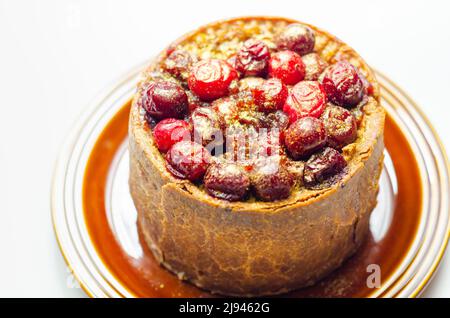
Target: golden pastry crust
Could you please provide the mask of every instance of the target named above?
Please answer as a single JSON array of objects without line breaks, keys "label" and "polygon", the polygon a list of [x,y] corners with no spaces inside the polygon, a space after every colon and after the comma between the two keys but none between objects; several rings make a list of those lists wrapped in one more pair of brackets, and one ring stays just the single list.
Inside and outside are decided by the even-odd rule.
[{"label": "golden pastry crust", "polygon": [[[358,67],[372,85],[374,91],[364,107],[364,115],[358,131],[358,140],[342,149],[348,164],[346,172],[339,181],[328,187],[314,190],[299,187],[287,199],[271,202],[263,202],[252,200],[241,202],[229,202],[211,197],[202,188],[187,181],[174,178],[165,168],[165,160],[156,147],[150,130],[137,103],[141,92],[139,87],[130,113],[129,132],[130,166],[130,191],[139,214],[139,225],[146,241],[158,261],[181,279],[185,279],[198,286],[216,293],[241,296],[256,296],[281,293],[313,284],[338,267],[358,248],[368,231],[370,214],[375,205],[384,149],[383,136],[385,112],[379,103],[379,91],[377,82],[371,70],[355,51],[339,40],[314,26],[310,26],[316,33],[315,51],[326,61],[330,63],[344,59]],[[258,37],[270,44],[272,36],[281,28],[295,21],[282,18],[241,18],[218,22],[208,25],[177,40],[172,46],[192,51],[197,50],[202,56],[226,58],[235,52],[238,44],[250,37]],[[141,85],[151,79],[158,63],[152,63],[143,74]],[[163,51],[156,61],[166,57]]]}]

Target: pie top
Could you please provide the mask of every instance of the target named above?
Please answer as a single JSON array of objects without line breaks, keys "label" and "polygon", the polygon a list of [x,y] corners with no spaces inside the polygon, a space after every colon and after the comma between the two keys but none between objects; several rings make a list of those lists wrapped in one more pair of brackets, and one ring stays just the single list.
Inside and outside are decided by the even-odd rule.
[{"label": "pie top", "polygon": [[157,58],[144,73],[135,98],[135,106],[139,108],[141,124],[146,126],[150,145],[160,154],[156,159],[172,180],[188,183],[191,190],[209,200],[213,198],[233,202],[237,204],[286,200],[292,202],[306,201],[341,185],[357,171],[368,157],[383,128],[384,112],[379,104],[378,84],[369,68],[355,51],[331,35],[312,26],[280,18],[246,18],[225,21],[208,25],[176,41]]}]

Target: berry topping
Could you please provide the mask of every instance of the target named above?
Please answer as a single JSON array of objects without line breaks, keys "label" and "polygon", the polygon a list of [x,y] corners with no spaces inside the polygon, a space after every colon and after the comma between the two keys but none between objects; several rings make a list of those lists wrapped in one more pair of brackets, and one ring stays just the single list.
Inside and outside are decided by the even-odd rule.
[{"label": "berry topping", "polygon": [[166,81],[159,81],[157,82],[153,82],[145,87],[142,96],[141,103],[142,107],[146,110],[147,114],[156,119],[159,120],[166,118],[181,118],[188,112],[188,100],[184,89],[175,83]]},{"label": "berry topping", "polygon": [[326,68],[327,67],[327,63],[316,53],[311,53],[306,55],[302,56],[302,60],[305,66],[305,80],[311,81],[315,81],[319,79],[320,76]]},{"label": "berry topping", "polygon": [[256,88],[264,83],[265,81],[263,78],[259,77],[247,77],[242,79],[241,79],[238,84],[239,91],[242,92],[251,92]]},{"label": "berry topping", "polygon": [[277,112],[267,114],[262,118],[261,118],[259,127],[263,128],[272,129],[277,129],[282,133],[288,128],[289,124],[289,119],[287,115],[283,112],[281,111],[275,111]]},{"label": "berry topping", "polygon": [[168,169],[175,177],[192,181],[200,180],[204,175],[208,167],[211,157],[208,151],[202,146],[191,141],[181,141],[172,146],[167,153],[166,158],[168,165],[167,164]]},{"label": "berry topping", "polygon": [[284,199],[289,197],[294,182],[293,178],[279,160],[279,156],[271,156],[273,157],[259,159],[254,166],[252,174],[252,184],[254,192],[257,198],[264,201],[272,201]]},{"label": "berry topping", "polygon": [[193,57],[191,56],[189,52],[182,50],[176,50],[171,52],[163,62],[163,68],[169,73],[175,76],[183,79],[187,79],[189,69],[194,61]]},{"label": "berry topping", "polygon": [[292,158],[296,160],[305,158],[324,147],[327,141],[325,128],[321,120],[313,117],[302,117],[294,123],[286,130],[284,138],[285,145]]},{"label": "berry topping", "polygon": [[222,125],[220,118],[216,111],[210,107],[200,107],[195,109],[192,113],[190,118],[190,122],[192,125],[194,133],[194,140],[199,143],[205,146],[213,142],[214,140],[214,145],[223,143],[223,138],[221,129]]},{"label": "berry topping", "polygon": [[364,84],[356,68],[351,64],[345,61],[341,61],[327,68],[321,77],[321,82],[329,100],[340,106],[352,107],[357,105],[362,100],[365,89]]},{"label": "berry topping", "polygon": [[264,82],[253,90],[254,103],[258,106],[258,110],[262,112],[273,112],[282,109],[284,103],[288,95],[288,90],[281,80],[277,78],[271,78]]},{"label": "berry topping", "polygon": [[295,52],[301,55],[304,55],[313,51],[315,43],[315,36],[313,30],[307,26],[299,23],[294,23],[289,25],[277,36],[276,43],[278,49],[283,50],[290,50]]},{"label": "berry topping", "polygon": [[226,97],[214,101],[211,106],[212,109],[216,112],[219,117],[221,121],[221,123],[225,124],[231,122],[231,121],[236,119],[238,114],[238,108],[236,100],[228,97]]},{"label": "berry topping", "polygon": [[343,156],[336,150],[332,148],[327,147],[321,152],[314,155],[305,163],[303,179],[304,185],[308,187],[312,187],[320,183],[326,179],[338,173],[344,169],[347,164]]},{"label": "berry topping", "polygon": [[263,76],[267,71],[267,64],[270,57],[269,49],[265,43],[261,41],[253,39],[250,39],[246,41],[238,52],[236,57],[235,64],[236,70],[244,76]]},{"label": "berry topping", "polygon": [[213,60],[203,60],[195,63],[191,69],[188,79],[188,86],[194,93],[202,99],[208,101],[222,97],[228,94],[230,86],[233,80],[238,78],[236,70],[225,61],[212,59]]},{"label": "berry topping", "polygon": [[357,136],[357,124],[355,118],[351,112],[344,108],[337,106],[330,105],[324,112],[323,119],[327,134],[327,142],[330,147],[337,148],[341,148],[346,145],[350,143],[354,142]]},{"label": "berry topping", "polygon": [[274,77],[280,79],[284,84],[289,85],[293,85],[300,81],[304,80],[305,72],[305,67],[302,60],[301,56],[296,53],[292,51],[281,51],[272,55],[271,59],[269,61],[269,77]]},{"label": "berry topping", "polygon": [[166,152],[176,143],[182,140],[190,140],[191,136],[190,125],[186,122],[182,120],[172,118],[164,119],[157,124],[156,125],[153,130],[153,134],[156,145],[161,152]]},{"label": "berry topping", "polygon": [[243,199],[246,195],[250,187],[250,180],[242,167],[234,163],[216,163],[209,166],[204,179],[205,187],[208,193],[216,198],[223,199],[230,201],[237,201]]},{"label": "berry topping", "polygon": [[315,81],[302,81],[293,87],[289,95],[283,108],[283,111],[289,115],[289,119],[291,123],[295,122],[299,118],[308,116],[317,118],[321,116],[326,106],[326,95],[321,85]]}]

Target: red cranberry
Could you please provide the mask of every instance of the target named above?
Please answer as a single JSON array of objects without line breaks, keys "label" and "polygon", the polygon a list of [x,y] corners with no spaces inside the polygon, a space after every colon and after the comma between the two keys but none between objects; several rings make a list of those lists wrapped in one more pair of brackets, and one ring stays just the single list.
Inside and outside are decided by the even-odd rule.
[{"label": "red cranberry", "polygon": [[299,23],[294,23],[289,25],[277,36],[276,43],[278,49],[283,50],[290,50],[295,52],[301,55],[304,55],[313,51],[315,43],[315,36],[313,30],[307,26]]},{"label": "red cranberry", "polygon": [[213,60],[203,60],[196,63],[194,65],[191,69],[188,79],[188,86],[194,93],[202,99],[208,101],[222,97],[228,94],[231,82],[238,77],[235,69],[230,66],[227,62],[220,60]]},{"label": "red cranberry", "polygon": [[155,126],[153,130],[153,134],[155,141],[156,145],[161,152],[166,152],[176,143],[182,140],[190,140],[191,134],[190,129],[190,125],[185,121],[172,118],[168,118],[161,121]]},{"label": "red cranberry", "polygon": [[267,71],[267,64],[270,57],[269,49],[265,43],[261,41],[253,39],[249,39],[244,43],[242,48],[238,52],[236,58],[235,64],[236,70],[244,76],[263,76]]},{"label": "red cranberry", "polygon": [[323,89],[319,83],[315,81],[302,81],[293,87],[287,99],[283,108],[283,111],[289,115],[290,122],[293,123],[299,118],[308,116],[317,118],[321,116],[326,106],[326,95]]},{"label": "red cranberry", "polygon": [[296,160],[305,158],[319,150],[326,145],[326,130],[321,120],[313,117],[302,117],[294,123],[286,130],[284,138],[285,145],[292,158]]},{"label": "red cranberry", "polygon": [[166,157],[168,170],[177,178],[186,179],[193,181],[200,180],[204,175],[208,167],[211,157],[208,151],[202,146],[191,141],[181,141],[172,146],[167,153]]},{"label": "red cranberry", "polygon": [[142,94],[141,105],[146,110],[147,114],[156,119],[159,120],[166,118],[182,118],[188,112],[188,100],[184,89],[175,83],[167,81],[159,81],[151,83],[145,87]]},{"label": "red cranberry", "polygon": [[194,60],[190,53],[186,51],[182,50],[176,50],[171,52],[163,62],[163,68],[169,73],[177,77],[184,79],[186,79],[188,74],[189,69],[194,61]]},{"label": "red cranberry", "polygon": [[243,199],[246,195],[250,187],[250,178],[247,176],[242,167],[234,163],[227,163],[217,163],[210,165],[204,178],[204,184],[206,189],[209,194],[217,198],[229,201],[238,201]]},{"label": "red cranberry", "polygon": [[321,82],[327,95],[329,100],[340,106],[352,107],[357,105],[362,100],[364,93],[364,84],[360,77],[357,69],[351,64],[345,61],[341,61],[327,68],[321,77]]},{"label": "red cranberry", "polygon": [[209,144],[214,141],[214,144],[223,143],[223,138],[221,130],[222,124],[220,118],[215,110],[210,107],[199,107],[194,110],[191,115],[190,119],[190,123],[192,124],[194,135],[194,139],[199,143],[201,143],[205,146]]},{"label": "red cranberry", "polygon": [[259,111],[267,113],[282,109],[284,103],[288,95],[288,90],[281,80],[276,78],[272,78],[263,82],[263,84],[255,88],[253,92],[254,101],[257,106]]},{"label": "red cranberry", "polygon": [[303,179],[304,185],[307,187],[312,187],[320,183],[330,177],[337,174],[345,168],[347,164],[343,156],[336,150],[332,148],[328,147],[322,151],[314,155],[305,163]]},{"label": "red cranberry", "polygon": [[292,51],[281,51],[272,55],[271,59],[269,61],[269,77],[273,77],[278,78],[287,85],[293,85],[300,81],[304,80],[305,72],[305,67],[302,60],[301,56],[296,53]]},{"label": "red cranberry", "polygon": [[357,124],[355,118],[350,111],[344,108],[338,106],[334,106],[330,105],[332,106],[328,106],[324,113],[323,118],[324,123],[327,133],[327,142],[330,147],[337,148],[341,148],[346,145],[355,141],[357,137]]},{"label": "red cranberry", "polygon": [[272,201],[284,199],[289,197],[294,182],[293,178],[287,170],[282,164],[277,155],[273,157],[259,159],[255,165],[252,174],[252,184],[254,192],[257,198],[264,201]]},{"label": "red cranberry", "polygon": [[305,80],[311,81],[315,81],[319,79],[320,76],[326,68],[327,67],[327,63],[316,53],[311,53],[306,55],[302,56],[302,60],[305,66]]}]

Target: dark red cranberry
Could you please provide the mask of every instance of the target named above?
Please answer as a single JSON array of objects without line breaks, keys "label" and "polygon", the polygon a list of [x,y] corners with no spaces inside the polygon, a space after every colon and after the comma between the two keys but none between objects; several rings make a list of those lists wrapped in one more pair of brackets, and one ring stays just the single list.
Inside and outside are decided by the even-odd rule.
[{"label": "dark red cranberry", "polygon": [[318,184],[330,177],[337,174],[345,168],[347,164],[344,157],[336,150],[332,148],[328,147],[319,153],[315,154],[305,163],[303,179],[304,185],[307,187],[313,187]]},{"label": "dark red cranberry", "polygon": [[303,117],[295,122],[285,131],[284,142],[287,149],[292,158],[296,160],[305,158],[317,151],[323,148],[326,144],[326,130],[321,120],[313,117]]},{"label": "dark red cranberry", "polygon": [[268,61],[270,57],[269,49],[265,43],[261,41],[254,39],[250,39],[245,42],[238,52],[236,57],[235,64],[235,69],[239,72],[244,76],[262,76],[266,74],[267,70]]},{"label": "dark red cranberry", "polygon": [[186,122],[182,120],[172,118],[168,118],[161,121],[154,127],[153,132],[154,139],[157,147],[161,152],[166,152],[176,143],[182,140],[190,140],[191,136],[190,125]]},{"label": "dark red cranberry", "polygon": [[289,85],[293,85],[300,81],[304,80],[305,72],[305,67],[302,60],[301,56],[296,53],[292,51],[281,51],[272,55],[271,59],[269,61],[269,77],[274,77],[280,79],[284,84]]},{"label": "dark red cranberry", "polygon": [[305,80],[310,81],[314,81],[318,80],[320,76],[326,68],[327,67],[327,63],[316,53],[311,53],[306,55],[302,56],[302,60],[305,66]]},{"label": "dark red cranberry", "polygon": [[341,61],[327,68],[321,77],[321,82],[329,100],[340,106],[349,107],[356,106],[362,99],[364,95],[364,84],[360,77],[357,69],[351,64],[345,61]]},{"label": "dark red cranberry", "polygon": [[267,113],[282,109],[288,95],[288,90],[281,80],[275,78],[271,78],[264,82],[253,90],[253,95],[254,101],[257,106],[259,111]]},{"label": "dark red cranberry", "polygon": [[182,50],[175,50],[170,53],[166,58],[163,63],[163,67],[166,71],[175,76],[183,79],[187,79],[188,72],[190,68],[194,61],[194,60],[190,53],[186,51]]},{"label": "dark red cranberry", "polygon": [[205,146],[213,142],[215,145],[219,143],[223,143],[222,124],[219,116],[213,108],[209,107],[200,107],[195,109],[192,113],[190,117],[190,122],[193,128],[194,136],[194,140],[199,143],[203,144]]},{"label": "dark red cranberry", "polygon": [[304,55],[313,51],[315,43],[315,36],[313,30],[307,26],[299,23],[294,23],[289,25],[277,36],[276,40],[276,44],[279,50],[290,50],[295,52],[301,55]]},{"label": "dark red cranberry", "polygon": [[328,106],[323,115],[323,120],[327,133],[327,142],[330,147],[337,148],[341,148],[346,145],[355,141],[357,137],[357,124],[355,118],[350,111],[344,108],[337,106],[332,105]]},{"label": "dark red cranberry", "polygon": [[206,189],[209,194],[217,198],[229,201],[238,201],[243,199],[247,194],[250,187],[250,179],[242,167],[234,163],[223,162],[221,163],[217,163],[210,165],[204,178],[204,184]]},{"label": "dark red cranberry", "polygon": [[177,178],[186,179],[193,181],[198,181],[203,177],[208,167],[211,160],[211,157],[208,151],[202,146],[191,141],[180,141],[172,146],[167,153],[166,157],[168,170]]},{"label": "dark red cranberry", "polygon": [[166,118],[182,118],[188,112],[188,100],[184,89],[175,83],[167,81],[157,81],[149,84],[143,89],[141,103],[142,107],[146,110],[147,114],[156,119],[159,120]]},{"label": "dark red cranberry", "polygon": [[295,122],[298,118],[307,117],[315,117],[317,118],[321,116],[326,106],[327,99],[324,91],[318,81],[302,81],[293,87],[287,99],[283,108],[283,111],[288,114],[291,123]]},{"label": "dark red cranberry", "polygon": [[188,86],[193,92],[203,100],[209,101],[228,95],[230,86],[233,80],[237,79],[238,76],[236,70],[225,61],[212,59],[213,60],[202,60],[194,64],[190,72],[188,79]]},{"label": "dark red cranberry", "polygon": [[262,158],[254,165],[252,173],[252,184],[254,192],[257,198],[264,201],[272,201],[284,199],[289,197],[294,182],[293,178],[281,162],[279,155],[267,158]]}]

